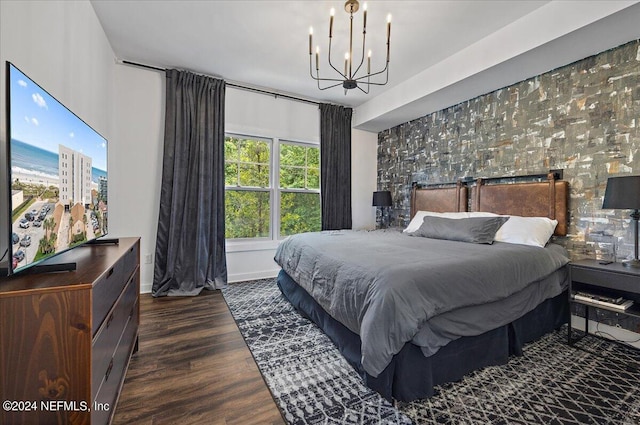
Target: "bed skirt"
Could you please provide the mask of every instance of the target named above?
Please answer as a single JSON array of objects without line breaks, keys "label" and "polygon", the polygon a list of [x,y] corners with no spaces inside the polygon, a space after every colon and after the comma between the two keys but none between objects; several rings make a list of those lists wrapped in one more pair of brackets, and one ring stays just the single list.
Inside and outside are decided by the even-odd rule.
[{"label": "bed skirt", "polygon": [[365,384],[389,400],[409,401],[432,396],[436,385],[459,380],[471,371],[487,366],[505,364],[511,355],[522,355],[522,347],[527,343],[537,339],[567,322],[569,316],[567,292],[545,301],[533,310],[516,320],[506,325],[473,337],[465,337],[452,341],[430,357],[425,357],[419,347],[408,342],[380,375],[374,378],[364,371],[360,362],[361,357],[359,336],[327,314],[314,299],[285,272],[281,270],[277,279],[278,286],[284,295],[297,310],[316,324],[334,343],[348,362],[352,365],[362,378]]}]

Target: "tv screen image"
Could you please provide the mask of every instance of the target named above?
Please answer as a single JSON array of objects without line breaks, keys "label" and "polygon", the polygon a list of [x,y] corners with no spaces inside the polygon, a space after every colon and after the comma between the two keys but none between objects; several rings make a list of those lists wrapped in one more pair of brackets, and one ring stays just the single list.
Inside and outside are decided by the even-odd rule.
[{"label": "tv screen image", "polygon": [[10,188],[10,247],[11,255],[9,273],[15,273],[74,247],[107,234],[107,140],[12,64],[7,62],[8,121],[8,160]]}]

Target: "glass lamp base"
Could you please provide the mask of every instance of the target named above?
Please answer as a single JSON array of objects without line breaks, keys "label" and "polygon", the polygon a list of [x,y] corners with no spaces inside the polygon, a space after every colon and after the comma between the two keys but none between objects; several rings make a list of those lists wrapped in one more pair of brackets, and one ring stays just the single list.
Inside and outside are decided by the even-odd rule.
[{"label": "glass lamp base", "polygon": [[640,268],[640,260],[636,258],[636,259],[627,260],[622,262],[622,265],[626,267],[639,268]]}]

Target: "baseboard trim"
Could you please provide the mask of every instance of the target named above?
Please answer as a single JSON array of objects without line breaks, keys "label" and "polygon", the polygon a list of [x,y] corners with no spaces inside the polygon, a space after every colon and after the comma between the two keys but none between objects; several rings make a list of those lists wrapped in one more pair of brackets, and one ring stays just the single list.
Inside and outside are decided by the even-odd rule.
[{"label": "baseboard trim", "polygon": [[278,275],[280,269],[276,269],[272,270],[267,270],[248,273],[238,273],[228,276],[228,282],[231,283],[244,281],[261,279],[274,278]]},{"label": "baseboard trim", "polygon": [[[250,280],[265,279],[270,278],[274,278],[279,274],[280,269],[273,269],[275,270],[270,270],[247,273],[239,273],[228,276],[228,282],[232,283]],[[152,293],[152,283],[142,283],[141,281],[140,290],[140,294]]]}]

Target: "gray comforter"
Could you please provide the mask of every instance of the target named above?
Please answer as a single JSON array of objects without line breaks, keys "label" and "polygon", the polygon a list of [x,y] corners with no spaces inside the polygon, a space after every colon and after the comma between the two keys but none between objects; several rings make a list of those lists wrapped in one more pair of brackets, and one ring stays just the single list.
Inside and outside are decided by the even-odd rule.
[{"label": "gray comforter", "polygon": [[551,243],[545,248],[503,243],[484,245],[408,236],[399,232],[373,232],[333,231],[301,234],[288,237],[279,245],[275,257],[276,262],[334,318],[361,337],[362,345],[362,366],[372,376],[377,376],[408,340],[424,338],[431,333],[427,325],[430,320],[446,314],[454,316],[459,311],[500,301],[516,294],[524,294],[531,290],[529,286],[547,278],[568,262],[565,249]]}]

